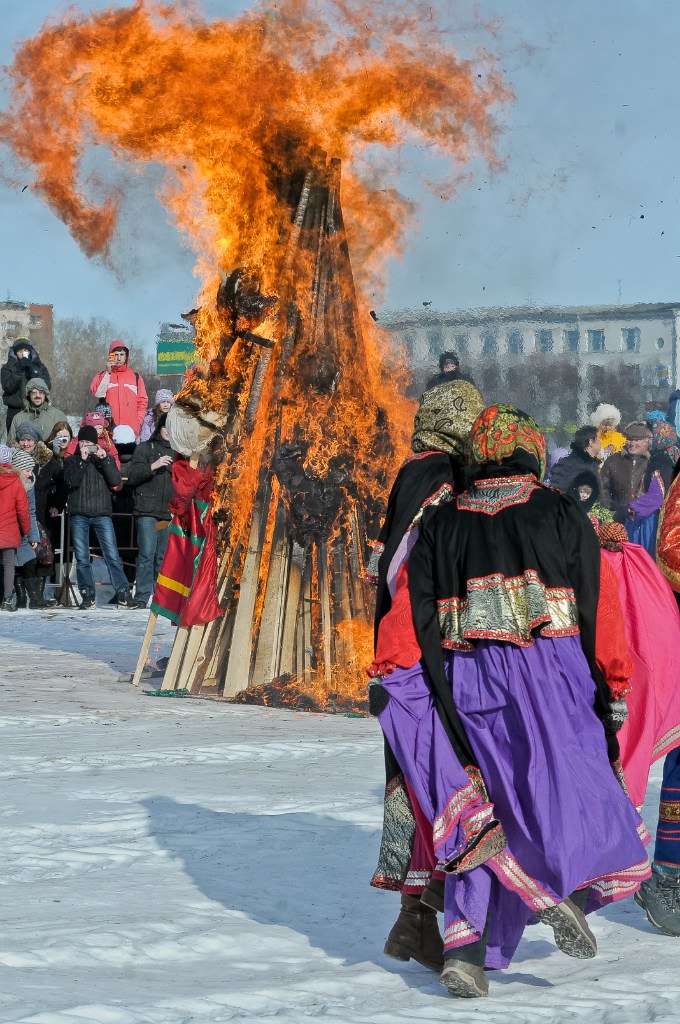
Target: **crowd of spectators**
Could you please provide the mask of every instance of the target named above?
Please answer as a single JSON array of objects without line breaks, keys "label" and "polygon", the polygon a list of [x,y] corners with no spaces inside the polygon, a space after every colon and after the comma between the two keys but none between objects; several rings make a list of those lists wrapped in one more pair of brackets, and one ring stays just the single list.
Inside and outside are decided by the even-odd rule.
[{"label": "crowd of spectators", "polygon": [[615,406],[602,404],[592,413],[591,422],[575,431],[569,453],[559,449],[554,453],[548,480],[551,485],[571,495],[589,512],[597,505],[600,519],[603,513],[614,521],[624,525],[631,541],[641,544],[654,558],[659,515],[680,454],[677,434],[669,419],[670,411],[655,410],[619,429],[621,417]]},{"label": "crowd of spectators", "polygon": [[0,372],[4,411],[0,418],[0,610],[10,612],[19,608],[40,609],[56,605],[55,599],[46,597],[46,583],[55,574],[55,550],[65,543],[72,548],[81,608],[92,608],[97,601],[90,546],[97,546],[104,560],[114,592],[111,603],[123,608],[147,608],[166,546],[170,518],[169,505],[173,495],[172,468],[175,455],[169,443],[165,418],[174,401],[171,390],[158,389],[151,409],[143,377],[130,366],[130,348],[121,340],[112,340],[105,368],[94,376],[90,386],[90,411],[85,412],[75,433],[67,416],[53,401],[50,372],[28,339],[16,339]]}]

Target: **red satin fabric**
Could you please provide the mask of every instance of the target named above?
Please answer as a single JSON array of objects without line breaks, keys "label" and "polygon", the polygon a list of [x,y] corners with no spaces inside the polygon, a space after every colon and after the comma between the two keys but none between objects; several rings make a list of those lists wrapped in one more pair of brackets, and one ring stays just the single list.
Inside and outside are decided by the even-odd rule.
[{"label": "red satin fabric", "polygon": [[370,677],[389,674],[397,667],[410,668],[421,658],[421,652],[414,628],[408,584],[408,565],[406,561],[399,569],[396,580],[396,588],[389,612],[382,619],[379,626],[374,660],[368,671]]},{"label": "red satin fabric", "polygon": [[624,624],[624,618],[620,600],[617,577],[613,567],[605,557],[606,551],[601,551],[600,593],[597,610],[596,625],[596,657],[597,663],[605,678],[614,699],[618,699],[626,695],[631,689],[630,680],[635,672],[635,667],[630,657]]}]

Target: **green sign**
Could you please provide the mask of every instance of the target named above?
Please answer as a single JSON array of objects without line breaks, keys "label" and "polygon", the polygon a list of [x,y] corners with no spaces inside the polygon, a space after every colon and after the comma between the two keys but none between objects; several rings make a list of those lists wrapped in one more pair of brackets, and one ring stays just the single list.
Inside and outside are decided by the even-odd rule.
[{"label": "green sign", "polygon": [[196,350],[194,345],[190,340],[184,339],[182,340],[158,340],[157,345],[157,374],[162,375],[183,375],[188,367],[196,363]]}]

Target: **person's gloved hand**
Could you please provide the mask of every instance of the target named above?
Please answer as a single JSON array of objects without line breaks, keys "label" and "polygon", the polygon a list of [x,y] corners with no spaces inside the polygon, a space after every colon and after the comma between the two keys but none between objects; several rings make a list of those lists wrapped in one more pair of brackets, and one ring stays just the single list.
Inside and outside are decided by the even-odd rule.
[{"label": "person's gloved hand", "polygon": [[378,676],[371,680],[368,685],[368,694],[369,714],[373,716],[378,716],[386,708],[389,701],[389,694],[382,684],[382,678]]},{"label": "person's gloved hand", "polygon": [[628,710],[625,698],[620,698],[619,700],[611,701],[609,705],[609,711],[604,717],[603,723],[608,733],[617,733],[622,727],[628,716]]}]

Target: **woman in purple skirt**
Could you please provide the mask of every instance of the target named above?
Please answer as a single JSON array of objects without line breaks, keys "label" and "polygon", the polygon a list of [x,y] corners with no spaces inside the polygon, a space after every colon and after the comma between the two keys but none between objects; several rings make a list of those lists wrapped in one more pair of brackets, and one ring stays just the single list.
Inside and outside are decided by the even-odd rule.
[{"label": "woman in purple skirt", "polygon": [[585,958],[596,954],[596,941],[586,922],[586,912],[634,893],[650,873],[644,825],[616,777],[618,749],[608,687],[594,659],[600,559],[597,539],[585,514],[571,498],[542,485],[546,451],[544,438],[534,420],[510,406],[488,407],[475,421],[471,434],[474,461],[467,488],[449,505],[426,514],[409,561],[409,591],[421,657],[411,668],[398,668],[373,685],[372,701],[387,740],[423,812],[432,823],[434,851],[445,873],[443,985],[455,996],[484,996],[489,991],[484,969],[508,966],[527,923],[540,919],[552,926],[558,947],[568,955]]}]

